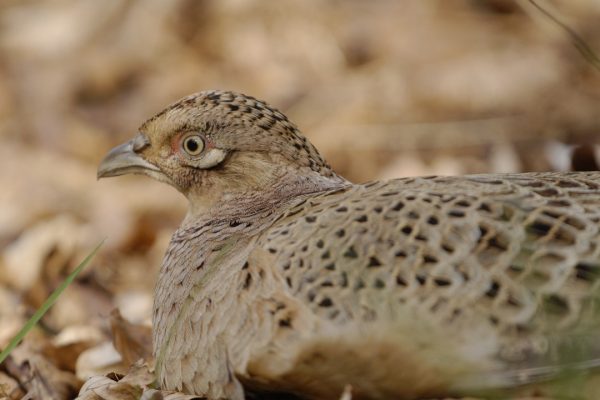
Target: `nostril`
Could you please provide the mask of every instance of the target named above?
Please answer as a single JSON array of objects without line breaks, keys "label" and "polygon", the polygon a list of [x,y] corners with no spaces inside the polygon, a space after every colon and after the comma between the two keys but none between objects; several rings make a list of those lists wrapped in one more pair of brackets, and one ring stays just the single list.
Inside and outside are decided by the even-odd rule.
[{"label": "nostril", "polygon": [[132,141],[132,148],[134,152],[138,152],[142,150],[146,147],[150,145],[150,142],[148,138],[145,134],[141,133],[139,133]]}]

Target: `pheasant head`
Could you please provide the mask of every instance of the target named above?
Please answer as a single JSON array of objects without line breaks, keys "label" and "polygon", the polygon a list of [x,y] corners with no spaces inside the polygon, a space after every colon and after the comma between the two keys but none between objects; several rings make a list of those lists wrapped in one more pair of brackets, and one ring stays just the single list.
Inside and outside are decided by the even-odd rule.
[{"label": "pheasant head", "polygon": [[171,105],[142,124],[137,135],[132,140],[111,150],[101,163],[98,170],[98,178],[134,173],[146,175],[173,186],[189,198],[194,210],[204,210],[229,199],[264,191],[286,182],[292,186],[299,185],[310,191],[311,186],[318,189],[345,181],[334,173],[315,148],[283,114],[267,104],[252,97],[232,92],[216,91],[205,91],[186,97]]}]

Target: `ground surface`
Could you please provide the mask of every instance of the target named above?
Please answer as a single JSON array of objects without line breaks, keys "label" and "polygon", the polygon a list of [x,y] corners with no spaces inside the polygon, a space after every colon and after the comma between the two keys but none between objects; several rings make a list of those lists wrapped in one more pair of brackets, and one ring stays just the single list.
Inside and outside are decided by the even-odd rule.
[{"label": "ground surface", "polygon": [[[466,1],[341,1],[293,0],[273,3],[256,0],[171,1],[147,0],[63,0],[54,2],[9,0],[0,3],[0,345],[4,346],[69,271],[103,238],[108,239],[98,256],[0,370],[0,394],[10,398],[73,398],[88,376],[125,372],[138,358],[148,357],[150,313],[154,280],[167,241],[185,212],[185,201],[174,190],[145,178],[133,177],[97,182],[94,168],[107,149],[134,135],[137,125],[167,104],[188,93],[211,88],[234,89],[268,100],[295,121],[339,172],[355,181],[411,175],[570,169],[574,151],[564,144],[580,145],[574,156],[577,168],[597,168],[594,152],[600,128],[600,76],[584,46],[600,51],[600,5],[596,0],[538,1],[578,36],[574,37],[526,1],[492,0]],[[140,364],[108,397],[135,399],[152,378]],[[105,391],[107,382],[100,380],[87,383]]]}]

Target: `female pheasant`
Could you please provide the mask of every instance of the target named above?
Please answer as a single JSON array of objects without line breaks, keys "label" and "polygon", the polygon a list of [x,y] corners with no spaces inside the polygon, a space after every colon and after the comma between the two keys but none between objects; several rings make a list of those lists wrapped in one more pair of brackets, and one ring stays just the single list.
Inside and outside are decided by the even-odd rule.
[{"label": "female pheasant", "polygon": [[[600,173],[542,173],[411,178],[355,185],[335,173],[303,135],[283,114],[256,98],[231,92],[207,91],[184,98],[145,122],[134,139],[112,150],[99,165],[99,178],[132,173],[144,174],[172,185],[189,199],[189,212],[169,244],[156,287],[153,322],[156,369],[161,387],[218,399],[243,399],[245,388],[290,392],[305,398],[337,398],[347,384],[352,386],[354,399],[411,399],[461,395],[518,388],[592,371],[600,362],[600,322],[597,302],[600,298]],[[594,390],[578,381],[578,388],[585,397]]]}]

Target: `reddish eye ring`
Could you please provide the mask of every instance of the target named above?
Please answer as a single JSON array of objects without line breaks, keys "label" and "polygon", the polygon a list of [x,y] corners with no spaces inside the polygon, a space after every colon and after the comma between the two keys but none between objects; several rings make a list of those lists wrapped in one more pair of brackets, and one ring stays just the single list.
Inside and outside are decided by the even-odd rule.
[{"label": "reddish eye ring", "polygon": [[196,156],[200,154],[204,150],[205,146],[204,140],[201,136],[197,135],[191,135],[184,138],[181,143],[181,147],[185,153],[191,156]]}]

